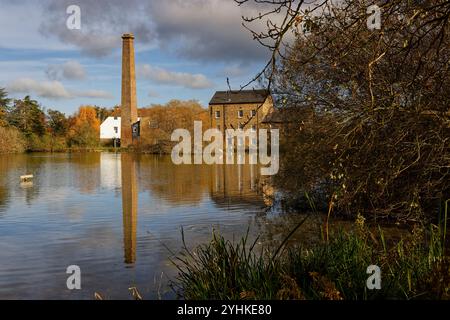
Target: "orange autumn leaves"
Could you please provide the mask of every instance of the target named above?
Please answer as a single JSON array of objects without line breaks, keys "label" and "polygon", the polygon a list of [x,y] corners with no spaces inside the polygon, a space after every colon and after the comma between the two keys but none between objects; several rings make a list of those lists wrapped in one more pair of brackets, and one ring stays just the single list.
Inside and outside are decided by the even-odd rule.
[{"label": "orange autumn leaves", "polygon": [[[176,100],[172,100],[165,104],[155,104],[148,107],[139,109],[138,114],[142,121],[141,130],[141,145],[152,145],[164,141],[170,140],[170,136],[174,129],[183,128],[193,132],[194,121],[202,121],[203,128],[207,128],[209,124],[209,116],[208,111],[201,106],[197,101],[193,100],[184,101]],[[99,130],[101,122],[96,107],[85,105],[80,107],[76,114],[70,117],[68,136],[70,145],[89,147],[94,147],[99,145]],[[110,112],[109,116],[120,116],[120,107],[116,107]]]},{"label": "orange autumn leaves", "polygon": [[99,141],[100,121],[97,117],[97,113],[94,107],[88,106],[81,106],[76,114],[70,119],[70,123],[68,135],[70,140],[72,144],[81,145],[89,147],[93,147],[98,145]]}]

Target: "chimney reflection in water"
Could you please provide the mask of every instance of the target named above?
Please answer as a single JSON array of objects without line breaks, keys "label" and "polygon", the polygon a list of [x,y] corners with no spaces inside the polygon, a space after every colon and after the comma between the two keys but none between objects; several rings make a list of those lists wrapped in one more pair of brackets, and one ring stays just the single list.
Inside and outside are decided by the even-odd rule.
[{"label": "chimney reflection in water", "polygon": [[124,239],[124,258],[126,264],[131,264],[135,262],[136,258],[136,239],[138,194],[136,176],[136,162],[133,154],[121,153],[121,168],[122,190],[123,227]]}]

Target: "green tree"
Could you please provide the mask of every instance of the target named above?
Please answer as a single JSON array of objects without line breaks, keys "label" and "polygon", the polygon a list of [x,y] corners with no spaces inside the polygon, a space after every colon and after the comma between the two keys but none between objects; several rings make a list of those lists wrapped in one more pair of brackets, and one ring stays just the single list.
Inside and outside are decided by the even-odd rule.
[{"label": "green tree", "polygon": [[5,89],[4,88],[0,88],[0,126],[6,126],[7,124],[7,113],[9,105],[11,101],[12,100],[7,97],[7,93]]},{"label": "green tree", "polygon": [[104,107],[94,106],[95,112],[96,112],[96,116],[99,120],[101,124],[107,117],[108,117],[112,114],[113,110]]},{"label": "green tree", "polygon": [[66,117],[65,114],[57,110],[48,109],[47,114],[47,124],[53,136],[64,136],[67,134],[69,127],[69,121]]},{"label": "green tree", "polygon": [[27,136],[34,134],[38,136],[41,136],[45,134],[46,128],[45,114],[41,107],[37,101],[30,98],[30,96],[26,96],[23,100],[14,100],[14,104],[11,109],[8,116],[10,124],[18,128],[21,132]]}]

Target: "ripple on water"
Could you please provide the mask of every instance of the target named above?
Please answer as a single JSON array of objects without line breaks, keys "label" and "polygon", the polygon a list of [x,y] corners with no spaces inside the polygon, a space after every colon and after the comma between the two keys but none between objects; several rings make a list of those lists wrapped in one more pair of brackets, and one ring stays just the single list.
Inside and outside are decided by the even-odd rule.
[{"label": "ripple on water", "polygon": [[[184,230],[186,242],[190,247],[210,241],[212,229],[218,230],[230,238],[244,234],[249,224],[256,226],[254,219],[262,210],[263,199],[254,189],[258,171],[248,165],[210,166],[173,165],[168,157],[99,153],[95,154],[36,154],[0,156],[0,256],[0,299],[93,299],[93,292],[100,292],[104,297],[117,298],[130,298],[128,287],[136,286],[146,298],[174,298],[174,293],[167,289],[167,277],[173,277],[176,271],[169,259],[173,253],[181,250],[181,226]],[[80,265],[82,272],[82,291],[72,293],[65,287],[67,276],[66,267],[73,264]],[[17,177],[24,173],[32,173],[35,177],[32,186],[22,187]]]}]

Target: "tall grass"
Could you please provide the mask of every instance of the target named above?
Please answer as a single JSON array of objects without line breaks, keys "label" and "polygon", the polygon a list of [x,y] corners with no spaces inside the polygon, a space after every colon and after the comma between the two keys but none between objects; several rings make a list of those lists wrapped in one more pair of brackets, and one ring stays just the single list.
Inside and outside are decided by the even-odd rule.
[{"label": "tall grass", "polygon": [[[179,270],[178,276],[172,284],[180,297],[188,299],[329,299],[333,300],[350,299],[450,299],[450,262],[445,254],[446,218],[441,225],[416,226],[409,235],[394,243],[386,241],[381,228],[372,233],[360,220],[352,231],[333,231],[329,238],[309,247],[295,246],[283,250],[287,240],[274,250],[257,248],[256,241],[249,243],[248,233],[237,242],[230,242],[214,231],[211,242],[191,250],[185,245],[181,254],[173,261]],[[369,290],[366,285],[366,281],[369,276],[366,272],[368,266],[373,264],[380,266],[382,285],[380,290]]]}]

